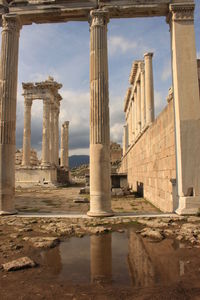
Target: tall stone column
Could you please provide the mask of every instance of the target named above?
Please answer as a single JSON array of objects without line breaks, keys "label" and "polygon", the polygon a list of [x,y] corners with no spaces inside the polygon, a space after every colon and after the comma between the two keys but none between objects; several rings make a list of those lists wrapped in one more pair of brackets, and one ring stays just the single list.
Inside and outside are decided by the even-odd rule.
[{"label": "tall stone column", "polygon": [[50,136],[49,140],[50,152],[50,162],[53,166],[55,163],[55,135],[54,122],[55,108],[53,102],[50,106]]},{"label": "tall stone column", "polygon": [[123,147],[123,155],[125,155],[127,151],[127,125],[124,125],[124,132]]},{"label": "tall stone column", "polygon": [[47,99],[43,100],[43,129],[42,148],[42,166],[45,167],[49,167],[50,165],[50,108],[51,102],[50,104],[50,99]]},{"label": "tall stone column", "polygon": [[69,161],[68,148],[69,132],[69,121],[67,121],[62,124],[61,133],[61,167],[68,169],[69,167]]},{"label": "tall stone column", "polygon": [[153,73],[153,68],[152,63],[153,53],[147,53],[144,55],[145,67],[145,89],[146,107],[146,121],[147,125],[151,124],[154,120],[155,116],[154,111],[154,92]]},{"label": "tall stone column", "polygon": [[108,79],[108,64],[107,41],[107,24],[109,20],[108,12],[100,9],[91,11],[90,16],[90,93],[90,210],[88,213],[89,216],[109,216],[113,215],[111,208],[111,199],[110,156],[110,135],[109,112],[109,102]]},{"label": "tall stone column", "polygon": [[15,197],[15,158],[16,142],[15,138],[16,130],[16,108],[17,88],[18,66],[19,37],[21,26],[19,18],[13,14],[13,16],[3,15],[2,18],[2,40],[1,45],[0,68],[0,215],[5,214],[11,214],[15,212],[14,195]]},{"label": "tall stone column", "polygon": [[141,94],[140,81],[138,81],[137,84],[137,103],[136,101],[137,105],[137,135],[140,134],[141,130]]},{"label": "tall stone column", "polygon": [[135,139],[137,136],[137,88],[134,93],[134,123],[135,125],[134,124],[135,130]]},{"label": "tall stone column", "polygon": [[22,162],[22,166],[30,166],[31,147],[31,114],[32,100],[26,99],[25,97],[24,106],[24,125],[23,144],[23,153]]},{"label": "tall stone column", "polygon": [[169,20],[170,24],[171,34],[172,60],[173,86],[175,114],[175,136],[176,144],[177,180],[178,201],[179,205],[177,211],[180,214],[196,213],[200,206],[200,109],[199,92],[197,72],[196,50],[195,43],[194,20],[194,4],[177,4],[179,3],[169,5],[170,13]]},{"label": "tall stone column", "polygon": [[141,73],[140,78],[141,78],[140,82],[141,92],[141,128],[142,130],[145,126],[146,118],[145,96],[145,79],[144,64],[141,64]]},{"label": "tall stone column", "polygon": [[135,103],[132,98],[131,102],[132,100],[132,107],[131,105],[132,111],[132,121],[131,119],[132,125],[132,139],[134,142],[135,136]]},{"label": "tall stone column", "polygon": [[60,109],[59,105],[56,109],[54,116],[54,126],[55,130],[54,134],[55,142],[55,165],[58,166],[59,166],[59,119]]}]

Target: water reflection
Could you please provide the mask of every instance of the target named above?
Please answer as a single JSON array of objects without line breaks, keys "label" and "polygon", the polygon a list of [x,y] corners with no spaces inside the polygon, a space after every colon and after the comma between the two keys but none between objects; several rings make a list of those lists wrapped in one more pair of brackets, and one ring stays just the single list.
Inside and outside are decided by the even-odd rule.
[{"label": "water reflection", "polygon": [[55,248],[43,253],[45,264],[47,264],[52,275],[56,275],[57,279],[67,281],[73,283],[85,284],[96,283],[118,285],[140,287],[148,287],[158,285],[168,285],[174,282],[178,282],[186,273],[190,273],[191,278],[198,278],[199,272],[199,266],[195,264],[191,274],[191,267],[188,263],[188,258],[193,254],[198,253],[198,249],[193,249],[192,252],[188,249],[181,248],[178,243],[168,239],[158,243],[154,243],[147,240],[136,234],[134,229],[131,229],[124,234],[116,233],[97,236],[85,237],[81,239],[76,238],[72,238],[66,242],[61,243],[60,247]]}]

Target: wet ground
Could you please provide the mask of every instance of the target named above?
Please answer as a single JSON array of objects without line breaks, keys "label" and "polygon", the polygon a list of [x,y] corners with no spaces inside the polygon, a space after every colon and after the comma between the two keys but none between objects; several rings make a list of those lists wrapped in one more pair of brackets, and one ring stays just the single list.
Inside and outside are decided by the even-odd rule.
[{"label": "wet ground", "polygon": [[179,242],[173,239],[166,239],[160,242],[151,241],[143,238],[136,233],[138,227],[132,226],[120,233],[116,232],[99,235],[86,236],[82,238],[73,237],[63,241],[60,245],[52,249],[43,250],[25,249],[38,264],[37,268],[11,272],[0,271],[0,298],[4,300],[23,299],[118,299],[191,299],[200,299],[200,254],[198,248],[194,248],[185,243]]},{"label": "wet ground", "polygon": [[[89,199],[89,195],[79,195],[80,187],[76,187],[58,188],[47,188],[39,187],[23,189],[19,188],[16,191],[16,208],[19,212],[46,213],[86,213],[89,209],[89,204],[74,203],[73,200],[81,197]],[[158,210],[143,198],[138,198],[133,195],[122,197],[112,197],[112,208],[114,212],[135,212],[139,213],[150,212],[158,212]]]}]

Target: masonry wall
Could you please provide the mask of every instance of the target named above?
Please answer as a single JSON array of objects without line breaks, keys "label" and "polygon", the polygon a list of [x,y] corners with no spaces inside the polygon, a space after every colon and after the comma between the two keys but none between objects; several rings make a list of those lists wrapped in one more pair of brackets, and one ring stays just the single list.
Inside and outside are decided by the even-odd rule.
[{"label": "masonry wall", "polygon": [[173,195],[174,191],[172,183],[172,179],[176,178],[175,147],[174,117],[173,101],[170,101],[164,110],[160,114],[154,122],[141,136],[137,142],[128,149],[127,153],[123,158],[120,172],[127,172],[129,185],[133,190],[137,191],[139,186],[143,185],[144,197],[157,207],[166,212],[171,212],[174,210],[173,203]]}]

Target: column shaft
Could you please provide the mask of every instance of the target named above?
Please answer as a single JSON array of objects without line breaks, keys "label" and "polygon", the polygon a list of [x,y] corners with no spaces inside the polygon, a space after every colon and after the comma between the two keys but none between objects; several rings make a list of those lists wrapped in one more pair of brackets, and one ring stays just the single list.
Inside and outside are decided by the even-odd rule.
[{"label": "column shaft", "polygon": [[13,213],[15,210],[14,202],[15,188],[15,158],[16,142],[15,138],[16,130],[16,109],[17,87],[18,64],[19,37],[21,25],[18,17],[14,16],[2,15],[2,41],[1,46],[0,69],[0,82],[1,86],[0,93],[0,214]]},{"label": "column shaft", "polygon": [[131,119],[132,123],[132,139],[134,142],[135,136],[135,104],[133,100],[131,100],[132,102],[132,121]]},{"label": "column shaft", "polygon": [[137,84],[137,135],[140,134],[141,130],[141,94],[140,81],[138,81]]},{"label": "column shaft", "polygon": [[56,166],[59,166],[59,115],[60,111],[59,107],[56,109],[54,122],[55,130],[54,136],[55,138],[55,162]]},{"label": "column shaft", "polygon": [[155,117],[154,114],[154,93],[153,74],[153,68],[152,63],[153,53],[147,53],[144,55],[145,65],[145,87],[146,113],[146,121],[147,125],[153,122]]},{"label": "column shaft", "polygon": [[176,151],[177,171],[178,208],[177,212],[181,214],[196,213],[200,205],[200,133],[200,110],[199,91],[197,71],[196,50],[195,43],[194,20],[194,5],[190,4],[180,4],[170,4],[170,19],[171,35],[172,57],[173,85],[174,96],[175,118]]},{"label": "column shaft", "polygon": [[111,208],[110,156],[110,135],[109,112],[108,72],[107,36],[108,11],[107,12],[100,9],[91,11],[90,40],[90,210],[87,215],[94,216],[108,216],[113,215]]},{"label": "column shaft", "polygon": [[135,91],[134,94],[134,123],[135,125],[134,124],[135,130],[135,139],[137,136],[137,91]]},{"label": "column shaft", "polygon": [[50,99],[45,99],[43,102],[43,130],[42,149],[42,166],[47,167],[51,166],[50,165],[50,127]]},{"label": "column shaft", "polygon": [[50,162],[52,165],[55,164],[55,136],[54,121],[54,117],[55,111],[54,104],[51,104],[50,107],[50,136],[49,140],[50,150]]},{"label": "column shaft", "polygon": [[141,75],[141,79],[140,83],[141,91],[141,128],[142,130],[145,126],[146,120],[146,116],[145,99],[145,75],[143,67],[142,66]]},{"label": "column shaft", "polygon": [[24,126],[23,145],[23,153],[22,162],[22,166],[30,166],[31,150],[31,114],[32,100],[29,100],[25,99],[24,104]]},{"label": "column shaft", "polygon": [[70,168],[69,167],[69,163],[68,150],[68,141],[69,139],[68,134],[69,126],[69,122],[65,122],[62,126],[61,131],[61,167],[62,167],[66,169]]}]

